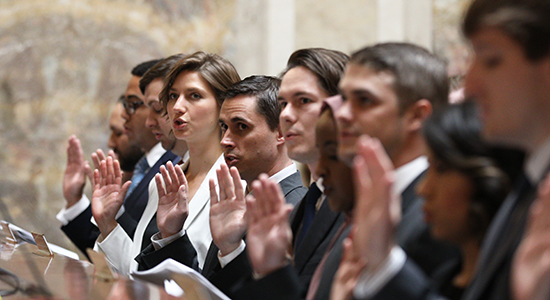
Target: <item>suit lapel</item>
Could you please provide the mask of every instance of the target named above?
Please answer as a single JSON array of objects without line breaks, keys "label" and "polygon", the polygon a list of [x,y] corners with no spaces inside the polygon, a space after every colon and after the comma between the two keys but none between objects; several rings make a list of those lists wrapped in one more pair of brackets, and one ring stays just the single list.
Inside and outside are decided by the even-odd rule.
[{"label": "suit lapel", "polygon": [[128,197],[125,202],[124,206],[126,211],[137,221],[138,221],[145,208],[147,204],[148,196],[148,189],[149,183],[152,179],[159,171],[160,166],[165,164],[169,161],[175,160],[178,157],[170,151],[166,151],[161,157],[145,175],[138,185],[134,190]]},{"label": "suit lapel", "polygon": [[485,293],[491,281],[498,275],[508,275],[506,274],[495,274],[502,264],[511,263],[511,258],[521,239],[523,232],[530,205],[535,198],[536,191],[535,187],[524,186],[523,177],[501,206],[490,227],[487,232],[485,240],[482,245],[477,271],[476,275],[465,293],[463,299],[480,299]]},{"label": "suit lapel", "polygon": [[301,179],[301,176],[299,170],[280,181],[279,184],[283,193],[285,197],[291,192],[297,188],[303,186]]},{"label": "suit lapel", "polygon": [[327,199],[325,199],[309,228],[300,246],[300,248],[295,250],[295,254],[294,261],[296,270],[300,273],[302,269],[310,258],[316,251],[318,247],[324,240],[333,227],[338,218],[341,214],[335,212],[331,210]]}]

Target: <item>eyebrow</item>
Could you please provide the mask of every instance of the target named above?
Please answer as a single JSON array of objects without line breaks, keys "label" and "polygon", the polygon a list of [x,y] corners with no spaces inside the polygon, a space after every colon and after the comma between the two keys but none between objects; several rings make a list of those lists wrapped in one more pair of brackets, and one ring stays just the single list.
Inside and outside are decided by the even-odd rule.
[{"label": "eyebrow", "polygon": [[127,98],[127,100],[133,100],[137,99],[139,101],[143,101],[141,98],[136,95],[129,95],[125,98]]}]

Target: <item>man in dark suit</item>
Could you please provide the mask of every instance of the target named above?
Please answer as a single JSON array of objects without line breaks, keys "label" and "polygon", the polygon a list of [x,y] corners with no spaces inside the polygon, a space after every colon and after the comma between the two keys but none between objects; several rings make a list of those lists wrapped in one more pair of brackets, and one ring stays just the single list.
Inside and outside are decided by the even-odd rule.
[{"label": "man in dark suit", "polygon": [[[148,193],[147,188],[149,182],[158,171],[159,166],[176,157],[174,154],[166,152],[156,140],[151,131],[145,127],[145,119],[148,115],[149,109],[143,105],[143,96],[139,88],[139,80],[148,69],[159,61],[155,60],[143,63],[135,67],[132,71],[132,76],[124,96],[123,104],[125,109],[121,115],[125,120],[124,128],[130,143],[143,150],[146,154],[137,164],[142,172],[135,171],[132,178],[133,183],[133,191],[126,196],[123,208],[117,215],[117,220],[129,236],[133,236],[137,223],[147,203]],[[62,230],[84,254],[87,248],[92,248],[99,234],[99,229],[91,222],[92,214],[89,201],[82,196],[81,199],[75,202],[71,201],[57,216],[63,222]],[[83,186],[84,182],[64,180],[64,191],[78,190],[82,194],[82,188],[74,188],[78,183]],[[79,168],[66,168],[74,173],[84,174],[85,166],[83,162]],[[72,176],[65,176],[69,180]]]},{"label": "man in dark suit", "polygon": [[[296,50],[291,56],[283,73],[281,87],[278,97],[282,109],[280,120],[286,143],[291,158],[307,165],[315,181],[319,178],[316,171],[320,153],[315,143],[315,127],[325,98],[338,94],[337,85],[348,57],[342,52],[318,48]],[[328,202],[322,192],[323,184],[319,181],[310,186],[308,193],[290,215],[290,230],[292,231],[291,246],[293,250],[293,267],[284,255],[269,265],[270,271],[260,275],[268,275],[256,282],[252,276],[252,270],[245,254],[234,260],[246,261],[249,276],[243,276],[233,281],[227,281],[222,290],[232,297],[247,299],[255,297],[257,291],[264,293],[275,292],[274,283],[296,279],[295,283],[300,289],[306,290],[317,266],[344,220],[344,215],[331,210]],[[244,268],[234,266],[232,262],[223,268],[237,273]],[[215,277],[210,279],[220,287]]]},{"label": "man in dark suit", "polygon": [[[508,0],[474,0],[467,11],[463,26],[465,35],[471,40],[475,54],[474,59],[465,80],[465,94],[480,105],[483,122],[483,135],[491,142],[506,146],[521,147],[527,154],[524,168],[525,174],[518,178],[511,192],[505,200],[494,218],[483,241],[475,276],[464,293],[462,299],[469,300],[511,300],[510,290],[511,264],[522,236],[529,209],[535,197],[535,190],[550,166],[550,121],[548,117],[550,107],[550,4],[547,0],[520,1]],[[408,261],[389,275],[389,282],[379,287],[380,291],[374,295],[359,292],[369,281],[360,281],[355,291],[355,297],[363,299],[434,299],[439,295],[430,292],[430,287],[412,263]],[[531,274],[515,274],[516,278],[526,277]],[[520,294],[525,295],[534,292],[522,290]],[[521,265],[515,271],[521,270]]]},{"label": "man in dark suit", "polygon": [[[280,83],[279,79],[266,76],[251,76],[232,86],[223,95],[224,100],[220,112],[220,122],[222,133],[221,144],[224,150],[224,156],[227,166],[223,165],[218,174],[218,183],[221,189],[219,203],[217,195],[211,195],[210,224],[213,240],[203,271],[205,275],[221,268],[220,264],[230,255],[237,256],[244,251],[244,243],[242,239],[246,230],[246,221],[244,217],[244,189],[235,187],[240,185],[240,177],[250,184],[260,173],[265,173],[278,182],[283,190],[288,203],[295,204],[305,195],[307,189],[303,187],[300,174],[295,165],[288,156],[282,133],[279,126],[279,117],[280,108],[277,102],[277,94]],[[155,251],[154,246],[145,249],[137,259],[140,264],[140,269],[150,268],[167,258],[172,258],[197,269],[196,254],[188,255],[195,252],[186,234],[166,246]],[[235,205],[226,205],[233,200]],[[233,170],[230,176],[228,167]],[[218,252],[220,257],[218,262]]]}]

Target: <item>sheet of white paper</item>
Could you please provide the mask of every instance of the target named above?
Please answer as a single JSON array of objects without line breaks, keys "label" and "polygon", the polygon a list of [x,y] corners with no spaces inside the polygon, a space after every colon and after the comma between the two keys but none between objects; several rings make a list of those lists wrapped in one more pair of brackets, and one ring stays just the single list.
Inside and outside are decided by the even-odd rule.
[{"label": "sheet of white paper", "polygon": [[227,296],[211,283],[206,278],[196,271],[172,259],[167,259],[153,268],[145,271],[137,271],[130,274],[135,278],[137,278],[151,282],[160,286],[165,286],[165,280],[173,280],[172,273],[184,275],[192,279],[207,290],[212,300],[231,300]]}]

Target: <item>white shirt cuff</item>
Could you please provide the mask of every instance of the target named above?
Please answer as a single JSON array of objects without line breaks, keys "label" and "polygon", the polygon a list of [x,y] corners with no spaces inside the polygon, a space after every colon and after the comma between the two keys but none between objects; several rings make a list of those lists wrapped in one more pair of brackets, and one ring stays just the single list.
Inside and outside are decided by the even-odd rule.
[{"label": "white shirt cuff", "polygon": [[241,240],[241,244],[232,252],[224,256],[221,256],[221,252],[219,250],[218,253],[218,257],[221,267],[222,268],[223,268],[238,256],[245,250],[246,246],[244,240]]},{"label": "white shirt cuff", "polygon": [[380,291],[392,278],[396,276],[403,267],[406,260],[406,253],[399,247],[394,245],[389,256],[381,265],[378,270],[370,271],[366,269],[360,276],[354,289],[354,298],[361,299],[366,299],[370,298]]},{"label": "white shirt cuff", "polygon": [[81,213],[85,211],[90,204],[90,202],[86,195],[83,194],[82,198],[75,204],[72,206],[68,208],[63,207],[60,212],[56,215],[56,218],[64,225],[66,225],[73,220],[78,217]]},{"label": "white shirt cuff", "polygon": [[160,236],[160,232],[155,233],[151,238],[152,243],[155,250],[158,250],[162,248],[186,234],[186,230],[182,229],[181,231],[173,235],[166,238],[161,239]]}]

